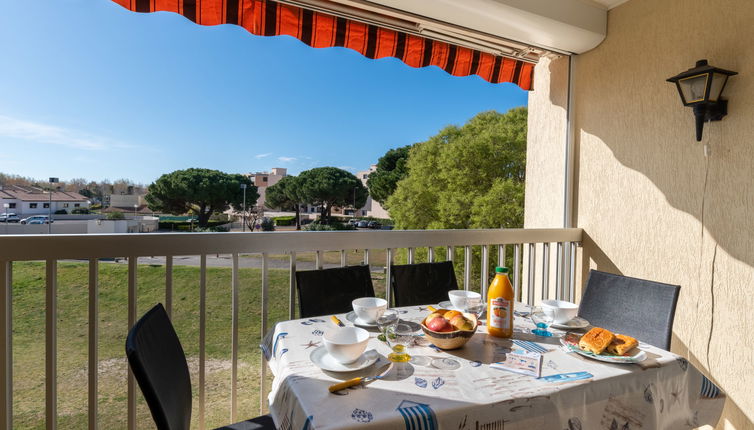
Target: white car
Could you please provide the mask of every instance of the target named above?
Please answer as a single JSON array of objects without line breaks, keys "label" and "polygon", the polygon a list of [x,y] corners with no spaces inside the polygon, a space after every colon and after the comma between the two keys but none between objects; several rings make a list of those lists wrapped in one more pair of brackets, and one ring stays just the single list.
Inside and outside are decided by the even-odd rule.
[{"label": "white car", "polygon": [[10,213],[4,214],[6,213],[1,213],[0,216],[0,222],[3,223],[17,223],[20,221],[20,217],[14,213]]},{"label": "white car", "polygon": [[20,220],[21,225],[22,224],[47,224],[55,221],[49,221],[49,217],[46,215],[37,215],[29,217]]}]

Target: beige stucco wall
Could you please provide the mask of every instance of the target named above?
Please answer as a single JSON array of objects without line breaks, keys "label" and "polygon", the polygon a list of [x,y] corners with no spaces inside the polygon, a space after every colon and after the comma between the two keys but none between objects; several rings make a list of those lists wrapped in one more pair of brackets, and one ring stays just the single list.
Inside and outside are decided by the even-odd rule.
[{"label": "beige stucco wall", "polygon": [[[727,393],[729,398],[719,428],[754,429],[754,350],[748,341],[754,327],[754,113],[754,24],[754,1],[748,0],[632,0],[608,12],[608,37],[599,47],[574,59],[574,122],[576,136],[575,221],[586,233],[583,250],[583,273],[593,268],[681,285],[681,293],[675,318],[673,348],[711,376]],[[562,188],[552,186],[551,164],[562,163],[562,136],[549,121],[560,122],[559,105],[537,87],[530,96],[529,143],[527,174],[526,227],[556,227],[562,225]],[[702,144],[695,142],[692,111],[681,105],[676,89],[664,80],[690,67],[700,58],[708,58],[711,64],[740,72],[729,83],[725,93],[730,99],[728,118],[705,127],[705,139],[711,145],[712,155],[705,160]],[[537,84],[553,79],[545,67],[537,66]],[[556,219],[547,214],[548,210],[560,214]]]}]

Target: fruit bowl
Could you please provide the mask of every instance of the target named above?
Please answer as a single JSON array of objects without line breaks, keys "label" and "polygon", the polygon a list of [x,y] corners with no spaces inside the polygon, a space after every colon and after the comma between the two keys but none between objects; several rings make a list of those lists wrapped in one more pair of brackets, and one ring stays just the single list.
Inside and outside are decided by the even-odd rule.
[{"label": "fruit bowl", "polygon": [[476,315],[469,313],[460,313],[456,311],[452,311],[462,315],[471,322],[473,328],[469,329],[456,329],[449,331],[435,331],[428,328],[426,323],[429,318],[436,313],[444,316],[444,314],[451,311],[447,309],[438,309],[431,315],[424,319],[420,325],[425,335],[429,342],[442,349],[448,350],[461,348],[469,341],[476,331],[478,323]]}]

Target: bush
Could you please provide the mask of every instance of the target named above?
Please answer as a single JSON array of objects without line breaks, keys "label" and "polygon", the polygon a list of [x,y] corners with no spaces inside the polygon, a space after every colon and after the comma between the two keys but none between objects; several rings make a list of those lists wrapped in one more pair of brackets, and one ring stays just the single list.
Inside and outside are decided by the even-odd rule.
[{"label": "bush", "polygon": [[304,227],[304,231],[336,231],[355,230],[355,227],[345,224],[338,222],[332,222],[329,224],[323,224],[319,222],[313,222]]},{"label": "bush", "polygon": [[273,220],[269,218],[266,217],[262,219],[260,224],[262,232],[263,231],[274,231],[275,229],[275,224]]},{"label": "bush", "polygon": [[107,214],[106,219],[111,220],[121,220],[125,219],[125,214],[124,216],[123,212],[118,211],[114,211]]},{"label": "bush", "polygon": [[65,209],[59,209],[55,211],[54,214],[59,215],[67,215],[68,213],[69,212]]},{"label": "bush", "polygon": [[272,219],[274,222],[276,226],[288,226],[295,225],[295,216],[281,216],[277,217],[273,217]]},{"label": "bush", "polygon": [[89,209],[87,208],[75,208],[70,212],[73,214],[89,214],[91,213]]}]

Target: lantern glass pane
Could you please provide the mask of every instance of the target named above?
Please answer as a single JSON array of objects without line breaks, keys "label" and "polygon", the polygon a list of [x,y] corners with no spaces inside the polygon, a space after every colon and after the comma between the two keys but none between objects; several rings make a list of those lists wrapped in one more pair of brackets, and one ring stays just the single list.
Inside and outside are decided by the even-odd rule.
[{"label": "lantern glass pane", "polygon": [[678,83],[684,98],[684,104],[689,104],[704,101],[706,93],[706,87],[708,79],[708,73],[693,76],[679,80]]},{"label": "lantern glass pane", "polygon": [[709,101],[717,101],[720,96],[728,77],[728,75],[718,73],[714,73],[712,77],[711,90],[710,88]]}]

